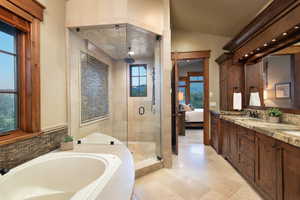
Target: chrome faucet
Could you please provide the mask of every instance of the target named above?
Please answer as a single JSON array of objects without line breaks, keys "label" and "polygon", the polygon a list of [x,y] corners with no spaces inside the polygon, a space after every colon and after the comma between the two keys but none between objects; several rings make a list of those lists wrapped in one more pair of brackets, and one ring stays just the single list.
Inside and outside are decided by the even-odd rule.
[{"label": "chrome faucet", "polygon": [[259,118],[259,114],[258,111],[247,111],[249,117],[254,118]]}]

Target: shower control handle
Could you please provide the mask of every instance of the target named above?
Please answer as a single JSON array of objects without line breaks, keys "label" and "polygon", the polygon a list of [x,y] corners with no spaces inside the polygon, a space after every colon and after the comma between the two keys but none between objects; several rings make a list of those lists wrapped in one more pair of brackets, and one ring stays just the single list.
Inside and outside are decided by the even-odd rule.
[{"label": "shower control handle", "polygon": [[145,114],[145,110],[144,106],[140,106],[139,109],[139,115],[144,115]]}]

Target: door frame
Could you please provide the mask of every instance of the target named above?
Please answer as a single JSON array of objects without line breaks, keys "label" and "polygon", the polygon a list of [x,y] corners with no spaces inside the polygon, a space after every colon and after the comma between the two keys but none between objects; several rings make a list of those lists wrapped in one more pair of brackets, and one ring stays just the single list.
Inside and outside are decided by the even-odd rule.
[{"label": "door frame", "polygon": [[[178,71],[177,66],[177,60],[186,60],[199,59],[203,59],[204,68],[203,72],[204,76],[204,132],[203,137],[204,145],[210,145],[209,124],[209,72],[209,62],[211,50],[206,50],[204,51],[200,51],[180,52],[172,52],[171,55],[172,62],[174,67],[175,67],[175,71]],[[178,87],[177,86],[176,79],[180,79],[175,77],[175,89],[174,93],[177,94]],[[176,105],[178,104],[177,95],[175,95],[175,101]],[[178,112],[178,105],[175,110],[175,117]],[[176,133],[176,137],[178,137],[177,135]],[[176,129],[175,132],[177,132]],[[178,143],[178,138],[177,141]]]}]

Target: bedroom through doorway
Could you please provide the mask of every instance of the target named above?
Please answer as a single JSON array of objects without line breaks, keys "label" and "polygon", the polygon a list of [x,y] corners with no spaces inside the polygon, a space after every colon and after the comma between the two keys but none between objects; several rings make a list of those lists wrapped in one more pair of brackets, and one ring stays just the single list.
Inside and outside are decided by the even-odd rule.
[{"label": "bedroom through doorway", "polygon": [[209,132],[208,134],[209,126],[208,120],[209,114],[208,106],[209,98],[209,74],[208,70],[209,68],[208,64],[210,51],[202,51],[200,52],[176,52],[172,53],[173,70],[172,71],[172,144],[174,153],[178,155],[178,147],[180,143],[179,140],[189,141],[192,140],[207,145],[209,144]]}]

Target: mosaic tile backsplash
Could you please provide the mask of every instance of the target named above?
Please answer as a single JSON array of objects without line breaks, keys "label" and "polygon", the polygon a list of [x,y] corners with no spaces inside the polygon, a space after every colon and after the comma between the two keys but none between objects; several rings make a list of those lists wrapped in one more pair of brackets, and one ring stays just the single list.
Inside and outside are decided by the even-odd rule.
[{"label": "mosaic tile backsplash", "polygon": [[108,65],[107,65],[93,57],[87,54],[82,52],[81,55],[81,123],[92,121],[98,119],[107,115],[109,111],[108,83]]}]

